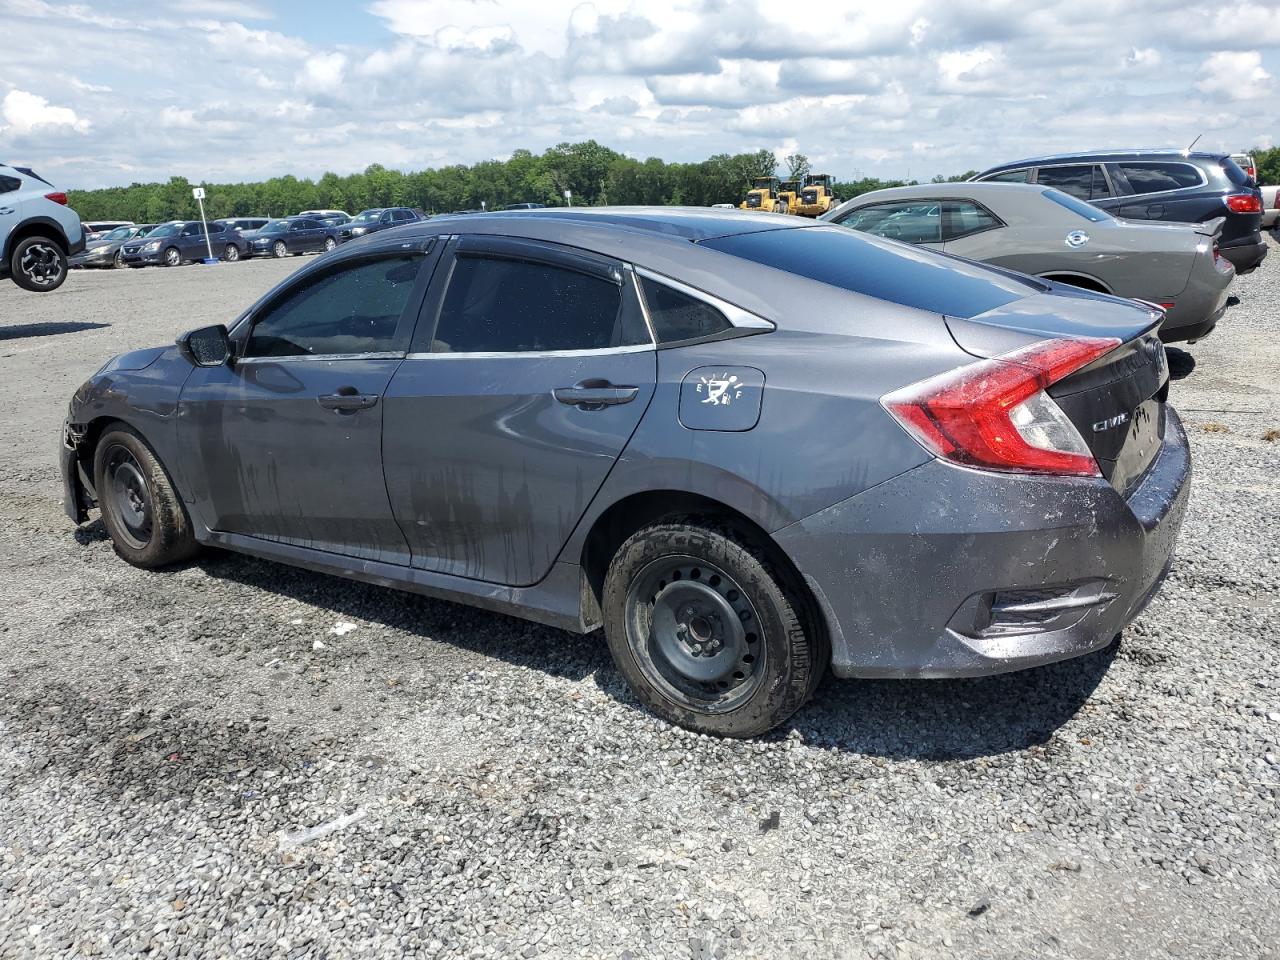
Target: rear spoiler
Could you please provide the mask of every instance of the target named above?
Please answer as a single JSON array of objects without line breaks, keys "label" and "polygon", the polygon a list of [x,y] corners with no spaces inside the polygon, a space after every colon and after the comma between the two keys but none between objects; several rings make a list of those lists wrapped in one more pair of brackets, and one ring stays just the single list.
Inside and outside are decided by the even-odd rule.
[{"label": "rear spoiler", "polygon": [[1224,215],[1211,220],[1205,221],[1197,225],[1196,233],[1217,238],[1216,237],[1220,236],[1227,218]]}]

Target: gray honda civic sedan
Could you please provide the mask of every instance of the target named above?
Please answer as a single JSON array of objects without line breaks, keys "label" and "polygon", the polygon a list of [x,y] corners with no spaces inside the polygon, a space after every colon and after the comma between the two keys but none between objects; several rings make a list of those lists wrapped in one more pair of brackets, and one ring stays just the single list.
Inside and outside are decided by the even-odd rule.
[{"label": "gray honda civic sedan", "polygon": [[1104,647],[1145,605],[1166,575],[1189,491],[1187,439],[1171,406],[1158,311],[814,221],[699,208],[546,210],[430,219],[352,243],[307,265],[229,322],[112,359],[75,393],[65,426],[61,461],[68,515],[80,523],[97,507],[121,557],[144,568],[172,564],[208,545],[496,610],[583,633],[602,626],[617,666],[641,702],[668,720],[708,733],[750,737],[783,722],[807,700],[828,668],[838,677],[947,677],[989,674],[1053,662]]}]

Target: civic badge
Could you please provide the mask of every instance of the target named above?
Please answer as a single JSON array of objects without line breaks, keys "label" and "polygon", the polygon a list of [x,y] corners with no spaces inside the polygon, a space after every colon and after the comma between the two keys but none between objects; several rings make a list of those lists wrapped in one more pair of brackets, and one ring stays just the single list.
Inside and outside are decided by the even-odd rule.
[{"label": "civic badge", "polygon": [[1090,239],[1089,235],[1082,230],[1075,230],[1068,234],[1065,241],[1069,247],[1078,248],[1088,243]]}]

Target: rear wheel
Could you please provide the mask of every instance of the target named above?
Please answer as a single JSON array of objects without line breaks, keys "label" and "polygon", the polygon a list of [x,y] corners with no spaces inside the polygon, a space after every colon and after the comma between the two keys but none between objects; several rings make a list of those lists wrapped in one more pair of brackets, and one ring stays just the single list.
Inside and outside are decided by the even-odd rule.
[{"label": "rear wheel", "polygon": [[801,605],[763,552],[730,530],[697,524],[672,522],[646,527],[629,538],[616,552],[606,576],[603,609],[607,639],[616,664],[639,699],[665,719],[702,733],[747,738],[763,733],[788,719],[810,696],[825,668],[826,654],[820,636],[801,622]]},{"label": "rear wheel", "polygon": [[65,280],[68,272],[67,258],[60,245],[52,239],[42,236],[32,236],[21,240],[13,250],[10,262],[11,277],[20,288],[35,292],[50,292],[60,287]]},{"label": "rear wheel", "polygon": [[324,244],[324,252],[329,252],[336,248],[336,241],[331,237],[326,237]]},{"label": "rear wheel", "polygon": [[233,244],[227,244],[224,251],[223,259],[227,262],[236,262],[240,257],[240,252],[238,247]]},{"label": "rear wheel", "polygon": [[94,469],[95,485],[103,521],[119,555],[131,564],[145,568],[160,567],[186,559],[198,549],[189,518],[169,476],[151,449],[138,433],[122,424],[108,430],[101,438],[95,450]]}]

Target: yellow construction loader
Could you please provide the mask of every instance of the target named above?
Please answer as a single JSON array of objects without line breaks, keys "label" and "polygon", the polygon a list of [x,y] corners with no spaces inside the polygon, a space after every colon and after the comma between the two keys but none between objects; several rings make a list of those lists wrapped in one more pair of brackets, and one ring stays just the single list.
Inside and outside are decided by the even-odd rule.
[{"label": "yellow construction loader", "polygon": [[782,181],[779,187],[779,209],[775,212],[794,214],[801,200],[801,182],[795,178],[790,180]]},{"label": "yellow construction loader", "polygon": [[791,212],[803,216],[816,218],[838,205],[840,201],[833,196],[834,180],[830,174],[809,174],[804,179],[804,185],[798,201],[791,206]]},{"label": "yellow construction loader", "polygon": [[740,205],[740,209],[767,212],[780,212],[779,181],[777,177],[758,177],[753,180],[752,187],[745,199]]}]

